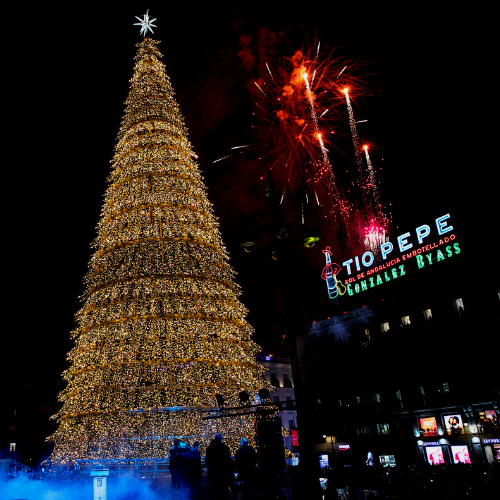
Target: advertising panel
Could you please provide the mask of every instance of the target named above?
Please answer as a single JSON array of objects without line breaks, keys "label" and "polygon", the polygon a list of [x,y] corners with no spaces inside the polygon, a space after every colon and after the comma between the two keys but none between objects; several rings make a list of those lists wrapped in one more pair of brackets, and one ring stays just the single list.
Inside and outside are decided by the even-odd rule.
[{"label": "advertising panel", "polygon": [[425,448],[427,456],[427,459],[430,465],[436,465],[443,464],[445,463],[444,458],[444,457],[441,446],[429,446]]},{"label": "advertising panel", "polygon": [[380,464],[384,467],[394,467],[396,466],[395,457],[394,455],[380,455],[379,458]]},{"label": "advertising panel", "polygon": [[423,418],[419,418],[419,425],[420,429],[423,433],[424,437],[431,436],[437,436],[438,434],[436,418],[434,417],[425,417]]},{"label": "advertising panel", "polygon": [[487,410],[479,412],[479,424],[482,428],[484,433],[495,433],[498,429],[498,418],[495,410]]},{"label": "advertising panel", "polygon": [[365,253],[355,255],[339,264],[335,260],[340,256],[332,254],[332,250],[328,245],[323,251],[325,258],[325,264],[321,276],[326,282],[329,298],[333,300],[346,293],[350,296],[354,295],[407,275],[412,270],[425,268],[460,254],[462,250],[458,244],[449,213],[435,219],[435,226],[424,224],[415,228],[414,232],[407,232],[396,237],[395,243],[389,242],[384,231],[374,242],[369,239],[365,241]]},{"label": "advertising panel", "polygon": [[464,433],[464,428],[462,418],[460,414],[453,414],[449,415],[443,415],[443,419],[445,428],[448,435],[458,435]]},{"label": "advertising panel", "polygon": [[471,462],[469,454],[467,445],[461,445],[459,446],[451,446],[451,450],[453,462],[455,464],[461,463],[464,464],[471,464]]}]

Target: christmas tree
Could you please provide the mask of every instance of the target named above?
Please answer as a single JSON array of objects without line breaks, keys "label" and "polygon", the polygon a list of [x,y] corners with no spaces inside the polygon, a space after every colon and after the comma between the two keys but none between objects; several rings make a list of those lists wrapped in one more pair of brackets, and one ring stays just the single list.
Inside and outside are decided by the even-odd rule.
[{"label": "christmas tree", "polygon": [[262,383],[262,370],[254,359],[259,347],[251,339],[252,329],[245,320],[246,310],[238,299],[239,293],[206,191],[191,145],[155,40],[146,38],[139,44],[131,86],[118,138],[91,260],[85,282],[86,287],[73,336],[76,344],[67,357],[71,366],[62,374],[68,385],[59,395],[63,405],[57,416],[59,428],[50,438],[55,444],[52,459],[58,462],[93,459],[161,458],[167,456],[173,438],[196,439],[205,445],[219,429],[230,445],[235,448],[240,438],[254,436],[252,417],[204,420],[202,411],[215,407],[216,394],[221,394],[228,404],[235,403],[240,390],[255,395]]}]

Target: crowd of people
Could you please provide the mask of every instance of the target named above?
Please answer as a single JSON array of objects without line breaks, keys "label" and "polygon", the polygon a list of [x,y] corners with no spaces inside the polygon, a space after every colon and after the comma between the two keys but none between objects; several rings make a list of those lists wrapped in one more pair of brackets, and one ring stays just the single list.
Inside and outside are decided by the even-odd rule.
[{"label": "crowd of people", "polygon": [[402,500],[484,500],[497,498],[500,490],[500,463],[492,464],[477,464],[473,466],[469,464],[424,465],[409,467],[370,467],[366,466],[332,469],[321,473],[328,478],[327,486],[324,497],[329,500],[335,500],[343,498],[368,500],[379,499]]},{"label": "crowd of people", "polygon": [[[228,446],[224,443],[221,434],[217,434],[206,449],[205,465],[208,479],[208,494],[210,500],[229,499],[229,490],[233,490],[233,499],[235,496],[234,491],[237,485],[243,492],[243,499],[256,498],[255,481],[256,476],[257,456],[256,452],[248,443],[248,439],[242,438],[233,460]],[[202,495],[202,475],[203,471],[201,457],[198,449],[199,443],[195,442],[192,447],[176,438],[170,451],[170,470],[172,481],[172,488],[177,489],[184,488],[188,490],[190,499],[200,499]]]},{"label": "crowd of people", "polygon": [[[496,498],[500,489],[500,463],[488,464],[425,465],[410,467],[376,467],[366,465],[347,467],[340,466],[316,471],[317,482],[306,480],[307,472],[302,466],[288,467],[275,475],[275,488],[270,488],[257,469],[257,454],[246,439],[241,439],[240,447],[232,458],[228,445],[224,443],[221,435],[217,434],[207,448],[205,462],[207,473],[209,500],[226,500],[240,498],[251,500],[259,498],[280,498],[292,500],[322,498],[326,500],[370,500],[374,499],[409,500],[478,500]],[[189,498],[197,500],[206,497],[202,495],[202,463],[197,443],[190,447],[176,439],[170,453],[170,467],[173,488],[186,488],[189,492]],[[275,490],[272,495],[265,495],[263,490]],[[320,484],[319,477],[323,477],[323,489]]]}]

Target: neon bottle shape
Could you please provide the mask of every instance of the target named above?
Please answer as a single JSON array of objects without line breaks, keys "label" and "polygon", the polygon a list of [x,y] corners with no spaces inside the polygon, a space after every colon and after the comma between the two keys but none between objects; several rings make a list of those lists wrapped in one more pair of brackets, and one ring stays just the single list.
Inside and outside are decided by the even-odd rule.
[{"label": "neon bottle shape", "polygon": [[331,261],[331,253],[330,248],[328,245],[323,252],[325,254],[326,264],[322,272],[321,277],[326,281],[329,298],[332,299],[337,298],[338,294],[336,275],[340,270],[340,266],[339,266]]}]

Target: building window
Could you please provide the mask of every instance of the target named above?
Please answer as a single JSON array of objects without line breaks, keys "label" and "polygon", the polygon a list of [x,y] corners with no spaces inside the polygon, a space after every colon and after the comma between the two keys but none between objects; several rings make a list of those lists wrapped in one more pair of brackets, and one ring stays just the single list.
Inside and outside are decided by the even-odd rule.
[{"label": "building window", "polygon": [[401,408],[403,408],[402,397],[400,389],[395,391],[396,400],[397,404],[399,404]]},{"label": "building window", "polygon": [[425,405],[425,392],[423,387],[417,387],[417,392],[418,394],[421,398],[423,405]]},{"label": "building window", "polygon": [[430,320],[432,318],[432,314],[431,309],[426,309],[423,311],[424,319],[426,320]]},{"label": "building window", "polygon": [[377,431],[379,435],[386,435],[390,434],[389,425],[388,423],[377,423]]},{"label": "building window", "polygon": [[381,394],[373,394],[373,398],[375,402],[380,403],[381,396],[379,395]]},{"label": "building window", "polygon": [[273,395],[272,398],[273,398],[273,402],[279,402],[279,395]]},{"label": "building window", "polygon": [[381,332],[385,332],[389,331],[389,323],[387,322],[383,323],[381,323]]},{"label": "building window", "polygon": [[402,319],[402,325],[409,325],[411,324],[410,319],[410,317],[408,316],[403,316]]},{"label": "building window", "polygon": [[450,391],[448,382],[443,382],[443,392],[445,393],[449,393]]},{"label": "building window", "polygon": [[288,421],[289,427],[287,428],[291,429],[295,428],[295,426],[294,419],[291,419]]},{"label": "building window", "polygon": [[[291,401],[292,399],[293,398],[289,395],[286,396],[286,401]],[[320,400],[318,400],[319,402],[320,404]]]},{"label": "building window", "polygon": [[358,435],[369,434],[369,427],[365,426],[363,427],[357,427],[357,433]]},{"label": "building window", "polygon": [[367,327],[364,331],[364,340],[366,341],[370,341],[371,339],[370,335],[370,331]]},{"label": "building window", "polygon": [[275,387],[280,387],[280,384],[278,379],[276,373],[272,372],[270,375],[271,379],[271,385],[273,385]]},{"label": "building window", "polygon": [[462,298],[457,298],[459,299],[455,299],[453,303],[454,308],[458,313],[461,317],[464,313],[464,306]]},{"label": "building window", "polygon": [[16,443],[10,443],[10,447],[9,448],[10,452],[15,452],[16,450]]},{"label": "building window", "polygon": [[283,381],[284,387],[288,388],[292,388],[293,387],[292,382],[289,377],[287,373],[284,373],[283,376]]},{"label": "building window", "polygon": [[342,401],[340,398],[338,401],[338,406],[341,407],[342,407]]},{"label": "building window", "polygon": [[358,396],[356,398],[356,403],[359,404],[361,403],[361,398],[362,397]]}]

